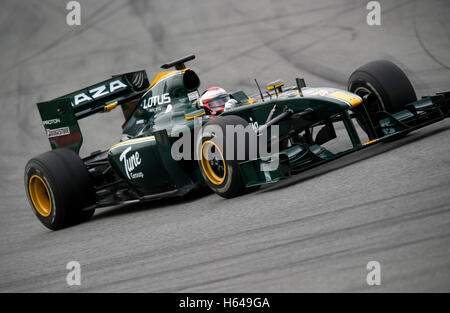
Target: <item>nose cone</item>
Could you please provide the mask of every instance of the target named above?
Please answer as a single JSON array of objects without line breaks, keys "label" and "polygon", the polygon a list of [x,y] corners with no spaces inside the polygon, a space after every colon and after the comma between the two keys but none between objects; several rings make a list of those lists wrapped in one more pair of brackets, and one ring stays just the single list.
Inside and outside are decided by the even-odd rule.
[{"label": "nose cone", "polygon": [[355,107],[362,103],[363,99],[359,96],[355,94],[348,91],[334,88],[321,87],[313,88],[308,87],[302,88],[303,96],[318,96],[330,98],[335,99],[342,101],[346,103],[351,107]]}]

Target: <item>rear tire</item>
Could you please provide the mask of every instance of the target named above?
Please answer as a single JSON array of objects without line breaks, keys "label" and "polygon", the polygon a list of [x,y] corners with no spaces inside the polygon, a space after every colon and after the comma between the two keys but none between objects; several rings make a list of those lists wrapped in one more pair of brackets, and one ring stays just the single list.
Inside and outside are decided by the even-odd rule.
[{"label": "rear tire", "polygon": [[24,178],[26,194],[33,211],[43,225],[52,230],[56,230],[86,221],[91,218],[95,211],[95,195],[90,176],[83,162],[78,155],[71,150],[64,148],[47,152],[33,158],[26,164]]}]

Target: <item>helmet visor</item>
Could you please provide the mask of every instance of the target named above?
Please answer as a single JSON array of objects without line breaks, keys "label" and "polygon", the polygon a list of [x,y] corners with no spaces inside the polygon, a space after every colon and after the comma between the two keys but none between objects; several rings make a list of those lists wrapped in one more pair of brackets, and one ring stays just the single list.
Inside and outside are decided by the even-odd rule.
[{"label": "helmet visor", "polygon": [[206,102],[211,109],[220,107],[224,107],[226,102],[230,99],[228,95],[221,95],[217,97]]}]

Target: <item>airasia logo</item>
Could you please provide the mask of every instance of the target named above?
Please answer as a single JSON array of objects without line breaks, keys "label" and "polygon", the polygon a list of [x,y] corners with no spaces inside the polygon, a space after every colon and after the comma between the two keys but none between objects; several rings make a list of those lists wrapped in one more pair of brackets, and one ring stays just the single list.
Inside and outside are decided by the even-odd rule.
[{"label": "airasia logo", "polygon": [[124,83],[119,80],[116,80],[111,82],[110,81],[109,85],[102,85],[88,90],[88,93],[81,93],[74,96],[74,102],[73,106],[76,106],[84,102],[99,98],[109,94],[127,87]]}]

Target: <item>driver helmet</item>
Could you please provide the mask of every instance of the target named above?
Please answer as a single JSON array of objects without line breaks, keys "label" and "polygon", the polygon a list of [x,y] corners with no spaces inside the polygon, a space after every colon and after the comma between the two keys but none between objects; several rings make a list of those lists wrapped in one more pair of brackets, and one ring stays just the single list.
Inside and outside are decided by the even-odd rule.
[{"label": "driver helmet", "polygon": [[212,115],[218,115],[224,112],[226,102],[231,99],[228,94],[223,88],[217,87],[211,87],[205,91],[199,100],[199,106],[208,109]]}]

